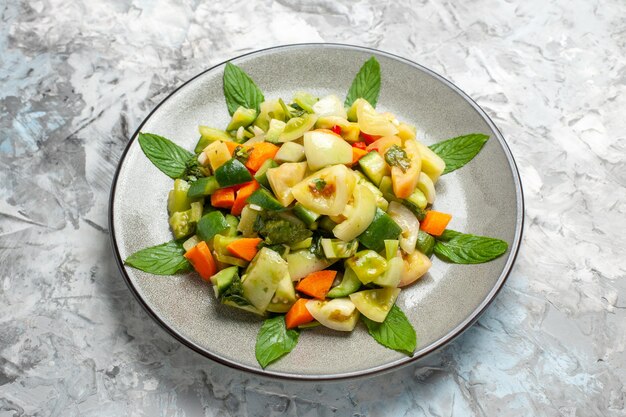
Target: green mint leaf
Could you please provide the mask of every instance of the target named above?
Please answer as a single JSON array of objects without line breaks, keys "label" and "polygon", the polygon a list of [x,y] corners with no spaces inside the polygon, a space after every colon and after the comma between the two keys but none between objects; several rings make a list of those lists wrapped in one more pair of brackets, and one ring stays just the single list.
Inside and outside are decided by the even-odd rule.
[{"label": "green mint leaf", "polygon": [[446,166],[442,174],[446,174],[462,167],[470,161],[477,155],[489,138],[489,136],[482,134],[468,134],[470,135],[461,136],[446,140],[429,146],[429,148],[445,161]]},{"label": "green mint leaf", "polygon": [[189,270],[190,264],[184,256],[185,251],[181,243],[174,241],[166,243],[144,249],[137,252],[131,255],[125,260],[125,264],[134,268],[156,275],[172,275],[180,271]]},{"label": "green mint leaf", "polygon": [[380,323],[371,320],[364,316],[362,318],[367,328],[369,333],[377,342],[386,347],[392,349],[405,353],[411,356],[416,348],[417,342],[416,332],[407,318],[400,308],[394,305],[386,317],[384,322]]},{"label": "green mint leaf", "polygon": [[168,139],[155,134],[147,133],[140,133],[138,138],[141,149],[147,157],[157,168],[170,177],[174,179],[183,178],[187,173],[191,158],[196,158],[193,154],[177,145]]},{"label": "green mint leaf", "polygon": [[223,88],[228,110],[231,116],[241,106],[248,109],[255,109],[258,113],[260,105],[264,100],[263,94],[251,78],[241,69],[237,66],[229,62],[225,67],[223,77]]},{"label": "green mint leaf", "polygon": [[404,172],[410,167],[410,160],[406,152],[401,148],[397,145],[392,145],[389,149],[385,154],[385,161],[391,166],[395,166],[399,168]]},{"label": "green mint leaf", "polygon": [[493,238],[460,233],[452,230],[446,230],[442,236],[438,237],[434,248],[434,252],[438,258],[450,262],[460,264],[476,264],[490,261],[504,254],[508,249],[508,244],[502,240]]},{"label": "green mint leaf", "polygon": [[256,359],[263,369],[273,362],[290,352],[296,346],[300,333],[296,330],[287,330],[284,315],[265,320],[258,333],[255,349]]},{"label": "green mint leaf", "polygon": [[381,82],[380,65],[374,56],[365,62],[353,80],[344,104],[347,107],[351,106],[356,99],[363,98],[369,102],[374,108],[376,105],[380,90]]}]

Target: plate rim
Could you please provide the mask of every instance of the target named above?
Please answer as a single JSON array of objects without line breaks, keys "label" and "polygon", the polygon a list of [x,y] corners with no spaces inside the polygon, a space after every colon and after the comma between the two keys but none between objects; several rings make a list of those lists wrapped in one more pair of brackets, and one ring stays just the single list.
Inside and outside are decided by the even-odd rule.
[{"label": "plate rim", "polygon": [[[492,303],[508,279],[516,260],[521,244],[524,225],[524,199],[522,183],[517,165],[513,157],[511,150],[502,134],[490,117],[470,96],[449,80],[432,70],[401,56],[369,47],[340,43],[312,43],[283,44],[248,52],[223,61],[200,72],[174,89],[155,106],[144,118],[128,141],[118,161],[112,181],[108,207],[109,236],[116,263],[121,274],[134,297],[154,321],[164,330],[182,344],[203,356],[228,367],[262,376],[284,380],[309,381],[336,381],[371,376],[393,371],[412,364],[452,342],[474,324]],[[492,130],[503,149],[512,174],[515,186],[517,214],[514,237],[507,260],[494,286],[483,301],[473,310],[471,314],[444,336],[415,351],[412,356],[407,356],[385,364],[362,370],[332,374],[297,374],[257,368],[242,364],[209,351],[183,336],[163,321],[141,296],[128,274],[118,249],[114,224],[114,203],[120,172],[129,150],[136,140],[141,129],[157,110],[175,94],[191,82],[216,68],[236,60],[253,55],[262,54],[278,49],[309,48],[319,48],[327,47],[372,53],[396,60],[409,65],[432,76],[450,88],[465,100],[483,119]]]}]

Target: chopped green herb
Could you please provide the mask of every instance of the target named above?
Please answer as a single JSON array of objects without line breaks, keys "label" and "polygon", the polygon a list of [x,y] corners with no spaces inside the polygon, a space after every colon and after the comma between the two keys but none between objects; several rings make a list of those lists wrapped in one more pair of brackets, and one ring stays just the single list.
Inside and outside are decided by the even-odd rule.
[{"label": "chopped green herb", "polygon": [[406,152],[401,148],[397,145],[394,145],[389,148],[385,154],[385,161],[391,166],[395,166],[399,168],[404,172],[410,167],[410,160]]}]

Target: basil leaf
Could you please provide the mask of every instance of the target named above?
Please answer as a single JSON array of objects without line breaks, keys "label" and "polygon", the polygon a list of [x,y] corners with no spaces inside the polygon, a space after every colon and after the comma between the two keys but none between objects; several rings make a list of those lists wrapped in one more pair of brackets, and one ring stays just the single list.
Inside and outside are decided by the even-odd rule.
[{"label": "basil leaf", "polygon": [[375,322],[362,315],[362,318],[367,328],[369,333],[377,342],[386,347],[392,349],[405,353],[411,356],[416,348],[417,342],[416,332],[407,318],[400,308],[394,305],[382,323]]},{"label": "basil leaf", "polygon": [[369,102],[374,108],[376,105],[380,90],[381,81],[380,66],[376,58],[372,56],[371,58],[364,63],[355,77],[348,92],[345,102],[345,106],[347,107],[351,106],[356,99],[363,98]]},{"label": "basil leaf", "polygon": [[193,154],[170,141],[170,140],[155,134],[147,133],[140,133],[138,138],[141,149],[148,158],[157,168],[170,177],[174,179],[183,178],[186,174],[191,158],[195,158]]},{"label": "basil leaf", "polygon": [[225,67],[223,77],[223,88],[228,110],[231,116],[241,106],[248,109],[255,109],[258,113],[260,105],[264,100],[263,94],[251,78],[241,69],[237,66],[229,62]]},{"label": "basil leaf", "polygon": [[461,136],[446,140],[429,146],[429,148],[445,161],[446,165],[443,174],[451,172],[462,167],[470,161],[477,155],[489,138],[489,136],[482,134],[468,134],[470,135]]},{"label": "basil leaf", "polygon": [[184,256],[185,251],[181,243],[174,241],[166,243],[141,250],[129,256],[124,262],[128,266],[156,275],[172,275],[180,271],[189,270],[190,264]]},{"label": "basil leaf", "polygon": [[446,230],[442,236],[438,237],[434,248],[434,252],[440,259],[454,263],[461,264],[476,264],[490,261],[500,256],[506,252],[508,248],[508,244],[502,240],[493,238],[460,233],[452,230]]},{"label": "basil leaf", "polygon": [[284,315],[265,320],[258,333],[255,349],[256,358],[262,369],[291,351],[296,346],[299,336],[299,332],[293,329],[289,330],[286,327]]}]

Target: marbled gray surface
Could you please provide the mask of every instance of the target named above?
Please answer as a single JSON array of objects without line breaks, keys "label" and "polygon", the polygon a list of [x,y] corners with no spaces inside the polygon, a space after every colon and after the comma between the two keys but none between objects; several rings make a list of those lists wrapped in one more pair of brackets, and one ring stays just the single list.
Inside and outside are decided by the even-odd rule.
[{"label": "marbled gray surface", "polygon": [[[621,0],[555,0],[446,2],[442,1],[239,1],[225,2],[120,0],[105,2],[58,0],[0,2],[0,416],[278,416],[357,415],[380,416],[624,416],[626,389],[626,89],[626,4]],[[131,296],[112,259],[107,228],[107,199],[114,169],[129,136],[149,110],[175,87],[204,68],[239,54],[272,45],[307,41],[342,42],[374,47],[412,59],[444,75],[470,94],[493,118],[508,141],[517,160],[525,187],[526,223],[523,247],[508,283],[488,312],[464,335],[417,367],[369,379],[330,384],[299,384],[261,379],[213,364],[174,341],[149,318]]]}]

